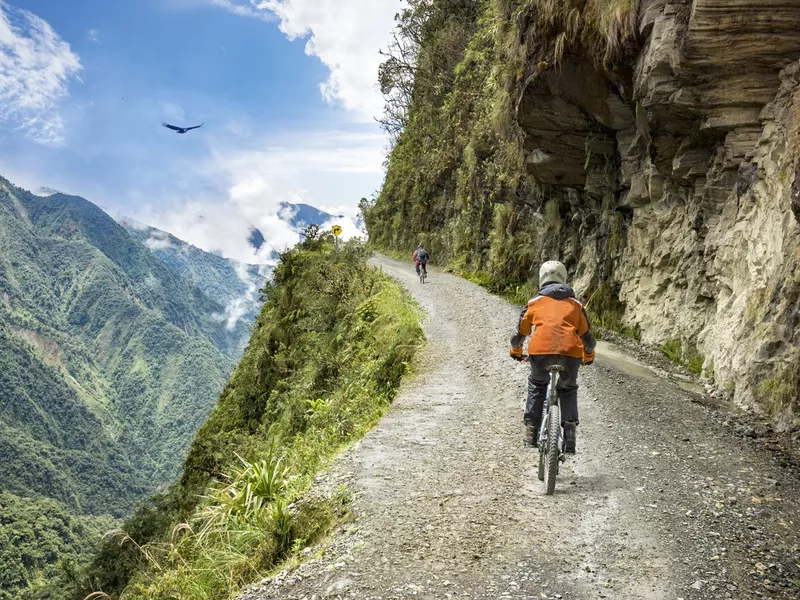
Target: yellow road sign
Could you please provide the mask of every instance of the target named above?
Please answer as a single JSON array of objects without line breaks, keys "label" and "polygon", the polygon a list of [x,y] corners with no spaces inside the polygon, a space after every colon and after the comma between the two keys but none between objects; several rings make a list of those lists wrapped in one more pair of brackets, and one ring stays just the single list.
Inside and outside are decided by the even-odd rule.
[{"label": "yellow road sign", "polygon": [[331,230],[334,235],[334,236],[338,237],[342,232],[342,228],[338,225],[334,225]]}]

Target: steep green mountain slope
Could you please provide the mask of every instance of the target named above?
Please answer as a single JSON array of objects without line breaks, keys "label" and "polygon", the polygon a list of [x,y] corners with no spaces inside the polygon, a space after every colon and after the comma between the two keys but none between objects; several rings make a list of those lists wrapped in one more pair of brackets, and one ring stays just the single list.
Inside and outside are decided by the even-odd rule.
[{"label": "steep green mountain slope", "polygon": [[[224,318],[229,335],[222,347],[227,353],[237,357],[243,352],[261,304],[258,292],[264,284],[272,268],[269,264],[242,264],[213,253],[206,252],[177,238],[170,233],[125,219],[122,224],[132,237],[149,248],[154,256],[201,290],[204,294],[224,307]],[[289,225],[299,233],[311,224],[321,225],[333,219],[333,215],[309,205],[283,202],[279,212]],[[266,241],[260,230],[253,228],[247,242],[256,249],[260,249]],[[271,264],[279,258],[278,252],[273,251],[270,260]]]},{"label": "steep green mountain slope", "polygon": [[0,599],[16,599],[25,594],[22,590],[30,586],[39,587],[47,584],[52,577],[57,564],[61,572],[71,573],[76,565],[85,562],[87,551],[95,547],[103,534],[115,525],[114,518],[83,515],[77,515],[73,510],[50,498],[19,497],[9,492],[0,492]]},{"label": "steep green mountain slope", "polygon": [[[205,419],[232,366],[232,359],[220,350],[235,347],[221,315],[225,309],[154,256],[99,208],[80,198],[61,195],[39,198],[0,179],[0,414],[0,460],[4,466],[0,492],[17,507],[30,502],[31,513],[14,509],[14,515],[4,514],[5,524],[43,512],[72,521],[73,525],[42,525],[66,547],[76,550],[75,539],[108,523],[108,516],[119,518],[129,513],[136,501],[176,476],[192,437]],[[11,594],[22,578],[33,582],[60,557],[57,553],[37,554],[29,538],[0,534],[0,554],[7,558],[0,564],[0,595]]]},{"label": "steep green mountain slope", "polygon": [[229,334],[223,349],[230,355],[238,357],[244,349],[260,306],[258,291],[264,284],[271,269],[268,265],[251,265],[241,264],[213,253],[206,252],[159,229],[123,221],[126,231],[135,239],[150,249],[153,255],[224,308],[224,323]]},{"label": "steep green mountain slope", "polygon": [[305,495],[314,476],[330,455],[373,425],[388,405],[421,339],[420,314],[396,283],[367,264],[368,252],[355,242],[335,250],[331,241],[319,239],[311,229],[303,242],[284,254],[264,292],[266,299],[247,349],[210,416],[193,441],[180,482],[142,507],[113,540],[106,543],[90,569],[84,573],[75,599],[99,589],[115,598],[125,589],[124,598],[228,598],[243,584],[253,581],[288,556],[326,534],[345,501],[335,489],[330,497],[314,498]]},{"label": "steep green mountain slope", "polygon": [[398,18],[397,39],[380,71],[380,85],[387,97],[386,128],[395,135],[384,185],[376,201],[362,204],[372,245],[408,254],[421,237],[435,260],[469,275],[492,289],[524,302],[534,290],[536,267],[542,260],[562,259],[596,322],[656,345],[738,402],[768,411],[784,427],[790,427],[800,394],[800,330],[797,311],[800,282],[800,39],[795,35],[800,19],[798,3],[712,0],[412,0]]}]

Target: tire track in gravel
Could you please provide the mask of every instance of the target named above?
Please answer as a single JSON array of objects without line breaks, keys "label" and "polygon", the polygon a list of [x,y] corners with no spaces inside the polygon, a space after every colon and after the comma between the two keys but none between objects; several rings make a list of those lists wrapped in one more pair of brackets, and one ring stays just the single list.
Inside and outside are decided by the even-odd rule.
[{"label": "tire track in gravel", "polygon": [[320,478],[320,487],[346,482],[354,492],[354,521],[324,548],[309,551],[307,561],[243,592],[240,600],[346,598],[706,598],[797,597],[799,488],[795,476],[775,465],[772,457],[735,438],[719,423],[718,413],[696,402],[696,398],[608,345],[601,345],[595,366],[583,369],[580,377],[578,454],[562,467],[554,497],[547,497],[536,477],[536,450],[522,448],[521,412],[528,368],[508,359],[508,339],[520,309],[458,277],[434,271],[426,285],[420,285],[410,265],[382,257],[376,262],[409,289],[426,313],[424,327],[428,343],[420,353],[418,374],[406,382],[383,420]]}]

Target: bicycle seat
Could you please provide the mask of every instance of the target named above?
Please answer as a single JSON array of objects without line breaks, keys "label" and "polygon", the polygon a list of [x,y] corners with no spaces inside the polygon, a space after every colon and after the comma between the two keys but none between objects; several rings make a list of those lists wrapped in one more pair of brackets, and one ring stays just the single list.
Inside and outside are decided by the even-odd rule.
[{"label": "bicycle seat", "polygon": [[562,372],[566,370],[564,366],[560,365],[549,365],[546,370],[549,372],[555,371],[560,372]]}]

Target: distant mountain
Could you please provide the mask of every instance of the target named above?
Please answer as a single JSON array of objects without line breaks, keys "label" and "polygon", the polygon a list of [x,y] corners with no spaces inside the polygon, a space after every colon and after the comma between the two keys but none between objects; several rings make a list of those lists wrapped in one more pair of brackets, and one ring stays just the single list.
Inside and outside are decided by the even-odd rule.
[{"label": "distant mountain", "polygon": [[335,218],[341,218],[343,215],[333,215],[307,204],[299,203],[291,203],[285,202],[281,204],[281,215],[287,215],[287,221],[295,228],[299,230],[303,230],[310,224],[323,225]]},{"label": "distant mountain", "polygon": [[[243,351],[260,306],[258,291],[262,288],[271,270],[271,265],[244,265],[216,254],[204,251],[179,239],[170,233],[129,220],[123,220],[122,225],[133,238],[150,249],[153,255],[199,288],[203,293],[223,306],[226,326],[230,334],[227,341],[217,340],[219,345],[236,356]],[[309,205],[284,202],[280,207],[280,214],[296,231],[302,231],[311,223],[322,225],[334,219],[333,215]],[[267,241],[259,228],[251,227],[248,243],[257,250],[261,249]],[[277,260],[279,254],[273,251],[270,258]]]},{"label": "distant mountain", "polygon": [[[242,332],[230,328],[226,301],[249,287],[219,258],[189,247],[185,262],[164,251],[159,258],[141,240],[94,205],[81,198],[57,193],[44,199],[0,179],[0,462],[3,466],[0,491],[0,598],[19,597],[12,591],[35,579],[45,577],[56,561],[72,557],[87,549],[87,537],[130,511],[136,501],[176,477],[191,438],[206,418],[241,351]],[[52,552],[38,549],[46,539]]]},{"label": "distant mountain", "polygon": [[261,249],[265,242],[266,241],[261,231],[254,227],[251,230],[250,235],[248,241],[251,246],[257,250]]}]

